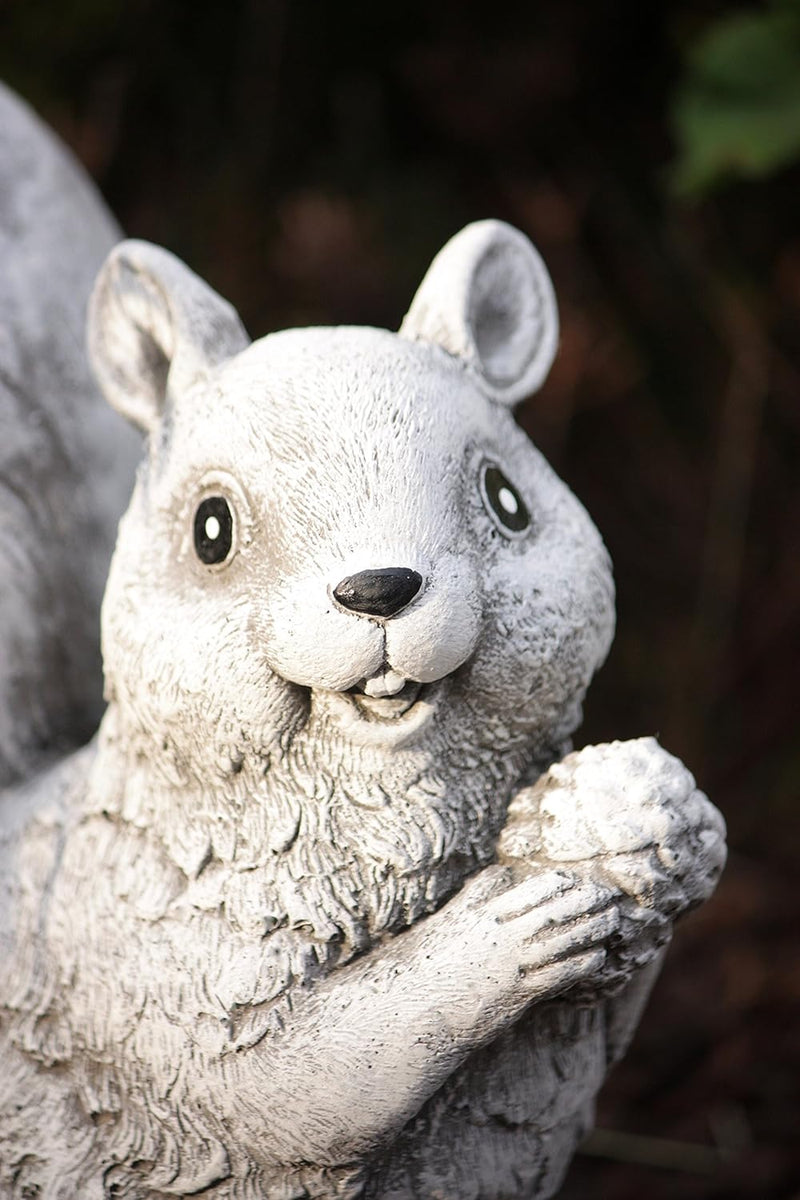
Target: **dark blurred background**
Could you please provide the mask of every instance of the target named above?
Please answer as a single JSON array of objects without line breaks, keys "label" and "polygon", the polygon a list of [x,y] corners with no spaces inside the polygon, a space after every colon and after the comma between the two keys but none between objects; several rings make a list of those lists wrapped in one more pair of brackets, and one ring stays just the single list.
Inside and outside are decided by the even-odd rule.
[{"label": "dark blurred background", "polygon": [[800,1],[767,4],[601,0],[366,3],[361,0],[239,0],[194,5],[173,0],[0,0],[0,74],[36,106],[89,167],[126,232],[170,246],[238,306],[252,334],[300,323],[369,323],[396,328],[433,253],[466,221],[492,215],[515,223],[539,245],[555,280],[563,323],[562,349],[547,386],[522,409],[519,419],[594,515],[616,563],[620,628],[610,660],[591,689],[581,741],[655,733],[688,764],[729,821],[731,859],[716,898],[683,925],[634,1046],[602,1094],[596,1135],[576,1160],[563,1198],[800,1198],[800,704],[800,486]]}]

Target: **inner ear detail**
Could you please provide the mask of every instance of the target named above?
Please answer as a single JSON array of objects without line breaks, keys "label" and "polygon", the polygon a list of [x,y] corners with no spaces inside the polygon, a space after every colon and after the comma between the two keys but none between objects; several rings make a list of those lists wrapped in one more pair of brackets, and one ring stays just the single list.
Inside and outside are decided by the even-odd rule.
[{"label": "inner ear detail", "polygon": [[483,373],[488,382],[502,388],[510,385],[523,376],[538,350],[542,339],[541,298],[535,280],[526,269],[527,263],[506,246],[497,246],[488,251],[479,266],[470,299],[468,321]]},{"label": "inner ear detail", "polygon": [[97,380],[112,406],[141,430],[151,434],[162,421],[169,385],[174,394],[185,391],[219,364],[245,348],[250,342],[234,309],[170,252],[145,242],[130,240],[121,242],[111,251],[97,278],[89,304],[87,338],[91,361]]},{"label": "inner ear detail", "polygon": [[543,261],[528,239],[519,231],[502,222],[489,220],[470,224],[447,243],[433,261],[400,328],[401,337],[436,344],[461,361],[486,396],[498,403],[511,407],[540,388],[549,370],[558,346],[558,312],[552,283]]}]

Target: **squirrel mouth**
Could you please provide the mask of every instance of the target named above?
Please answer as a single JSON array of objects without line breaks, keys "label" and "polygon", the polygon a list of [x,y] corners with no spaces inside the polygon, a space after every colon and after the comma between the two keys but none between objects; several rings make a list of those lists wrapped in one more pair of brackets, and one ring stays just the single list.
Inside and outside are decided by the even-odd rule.
[{"label": "squirrel mouth", "polygon": [[363,680],[346,692],[354,700],[362,714],[369,719],[384,721],[396,720],[406,714],[418,700],[424,691],[424,684],[411,680],[406,680],[399,689],[388,694],[376,695],[366,690],[372,681]]},{"label": "squirrel mouth", "polygon": [[444,679],[425,684],[404,677],[389,669],[360,680],[347,690],[322,690],[312,693],[312,704],[336,722],[342,732],[356,744],[393,749],[409,744],[422,735],[434,719],[445,683]]}]

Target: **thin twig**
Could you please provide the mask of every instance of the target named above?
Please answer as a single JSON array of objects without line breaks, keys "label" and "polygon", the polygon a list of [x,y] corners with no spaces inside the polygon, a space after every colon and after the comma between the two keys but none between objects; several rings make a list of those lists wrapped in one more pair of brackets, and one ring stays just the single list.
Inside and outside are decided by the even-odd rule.
[{"label": "thin twig", "polygon": [[579,1147],[579,1154],[622,1162],[704,1175],[715,1174],[721,1166],[722,1158],[718,1150],[711,1146],[641,1135],[607,1129],[595,1129]]}]

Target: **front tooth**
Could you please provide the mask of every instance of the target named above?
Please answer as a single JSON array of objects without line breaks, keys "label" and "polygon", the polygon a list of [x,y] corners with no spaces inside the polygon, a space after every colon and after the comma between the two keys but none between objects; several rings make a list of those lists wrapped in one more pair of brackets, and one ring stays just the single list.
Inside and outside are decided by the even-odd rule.
[{"label": "front tooth", "polygon": [[363,690],[366,695],[375,698],[382,698],[394,695],[400,692],[406,684],[406,679],[392,670],[388,670],[367,680],[364,685]]}]

